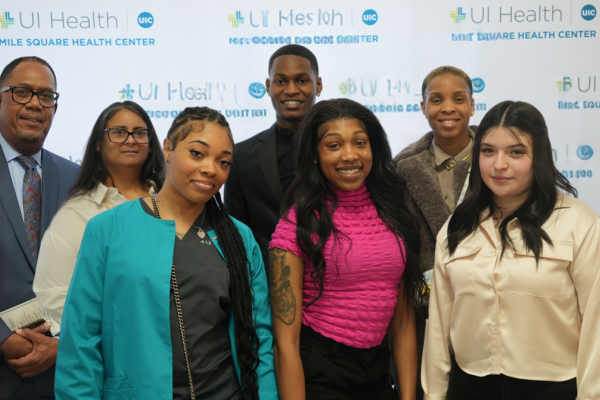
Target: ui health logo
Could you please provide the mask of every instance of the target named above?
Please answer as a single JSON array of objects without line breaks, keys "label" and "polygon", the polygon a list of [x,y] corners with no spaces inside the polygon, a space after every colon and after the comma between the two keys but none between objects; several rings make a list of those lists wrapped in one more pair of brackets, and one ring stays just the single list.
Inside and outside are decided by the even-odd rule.
[{"label": "ui health logo", "polygon": [[14,18],[11,18],[9,12],[5,12],[2,14],[0,14],[0,28],[5,29],[7,29],[9,25],[14,25]]},{"label": "ui health logo", "polygon": [[232,23],[232,27],[235,28],[240,27],[238,26],[244,23],[244,16],[243,18],[240,11],[236,11],[233,15],[229,15],[228,17],[228,21]]},{"label": "ui health logo", "polygon": [[153,25],[154,21],[153,15],[148,12],[143,12],[141,13],[140,13],[137,19],[138,24],[143,28],[149,28]]},{"label": "ui health logo", "polygon": [[369,9],[363,12],[362,18],[363,22],[367,25],[373,25],[377,22],[378,18],[378,15],[376,11],[372,9]]},{"label": "ui health logo", "polygon": [[458,24],[462,21],[466,19],[466,14],[462,12],[462,7],[457,7],[457,9],[455,11],[451,11],[450,13],[450,17],[453,19],[454,23],[454,24]]},{"label": "ui health logo", "polygon": [[581,15],[583,19],[588,21],[593,20],[596,16],[597,12],[595,7],[592,5],[587,5],[583,7],[581,11]]},{"label": "ui health logo", "polygon": [[481,93],[485,88],[486,87],[485,82],[482,78],[476,77],[477,78],[472,78],[472,87],[473,93]]}]

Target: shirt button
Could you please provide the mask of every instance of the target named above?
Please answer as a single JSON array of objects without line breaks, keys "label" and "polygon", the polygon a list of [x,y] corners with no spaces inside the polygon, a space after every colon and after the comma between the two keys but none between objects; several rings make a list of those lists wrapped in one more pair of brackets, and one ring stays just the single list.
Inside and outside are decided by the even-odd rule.
[{"label": "shirt button", "polygon": [[494,294],[495,294],[495,289],[494,288],[490,288],[491,293]]},{"label": "shirt button", "polygon": [[166,278],[163,278],[163,283],[168,283],[169,282],[169,278],[168,277],[164,277]]}]

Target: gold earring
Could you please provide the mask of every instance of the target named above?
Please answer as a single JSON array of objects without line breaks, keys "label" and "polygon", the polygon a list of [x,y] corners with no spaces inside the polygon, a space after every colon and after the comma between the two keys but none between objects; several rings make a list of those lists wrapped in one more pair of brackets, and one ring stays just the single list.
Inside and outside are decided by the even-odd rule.
[{"label": "gold earring", "polygon": [[320,92],[318,92],[317,95],[317,97],[320,97]]}]

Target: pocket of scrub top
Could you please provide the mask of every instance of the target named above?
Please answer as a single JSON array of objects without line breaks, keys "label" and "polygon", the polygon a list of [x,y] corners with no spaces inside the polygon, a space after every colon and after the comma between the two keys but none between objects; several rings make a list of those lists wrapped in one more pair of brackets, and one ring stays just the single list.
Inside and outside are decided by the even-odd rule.
[{"label": "pocket of scrub top", "polygon": [[514,243],[515,245],[514,251],[508,249],[505,255],[515,260],[506,260],[509,266],[511,286],[513,294],[530,296],[552,299],[562,299],[564,296],[566,279],[569,277],[568,269],[573,258],[573,245],[568,243],[553,242],[553,246],[549,246],[546,242],[543,242],[543,247],[540,259],[536,267],[535,257],[531,251],[526,251],[524,242],[520,241]]},{"label": "pocket of scrub top", "polygon": [[126,377],[112,378],[107,378],[104,383],[103,396],[103,400],[133,400],[138,398],[137,393],[137,389],[133,388],[131,382],[130,378],[125,376]]},{"label": "pocket of scrub top", "polygon": [[457,297],[468,295],[475,295],[474,280],[474,269],[476,264],[476,260],[477,255],[481,249],[483,245],[465,244],[459,244],[454,253],[443,261],[448,276],[456,298]]}]

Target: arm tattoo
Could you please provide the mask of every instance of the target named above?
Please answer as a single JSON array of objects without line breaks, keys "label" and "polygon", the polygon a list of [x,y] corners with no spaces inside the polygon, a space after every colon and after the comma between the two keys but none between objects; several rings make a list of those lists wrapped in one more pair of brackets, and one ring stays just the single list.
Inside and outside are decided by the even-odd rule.
[{"label": "arm tattoo", "polygon": [[285,260],[287,252],[283,250],[275,248],[270,253],[269,267],[270,287],[272,303],[272,308],[275,316],[287,325],[293,324],[296,317],[296,300],[290,282],[291,272],[290,265],[287,265]]}]

